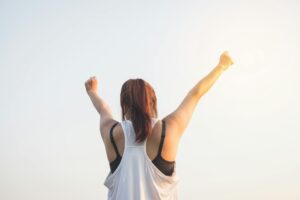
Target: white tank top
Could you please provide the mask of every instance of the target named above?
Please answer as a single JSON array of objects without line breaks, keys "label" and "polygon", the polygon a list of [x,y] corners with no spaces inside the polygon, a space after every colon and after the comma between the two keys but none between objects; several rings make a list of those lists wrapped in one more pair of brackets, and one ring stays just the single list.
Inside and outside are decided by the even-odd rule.
[{"label": "white tank top", "polygon": [[[108,200],[178,200],[178,186],[179,178],[176,172],[176,164],[175,164],[172,176],[168,176],[164,174],[153,164],[146,151],[146,145],[147,139],[141,143],[136,143],[135,140],[136,137],[132,123],[130,120],[124,120],[120,123],[123,129],[125,141],[124,152],[121,160],[117,168],[112,174],[110,171],[105,180],[104,184],[108,189]],[[152,118],[152,128],[158,120],[157,118]]]}]

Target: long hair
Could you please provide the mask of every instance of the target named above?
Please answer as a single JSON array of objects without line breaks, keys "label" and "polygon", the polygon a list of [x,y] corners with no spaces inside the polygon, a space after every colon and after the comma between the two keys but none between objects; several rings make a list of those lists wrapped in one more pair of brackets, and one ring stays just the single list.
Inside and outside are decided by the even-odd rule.
[{"label": "long hair", "polygon": [[138,78],[136,79],[129,79],[122,85],[120,97],[120,102],[122,110],[122,119],[125,120],[125,114],[129,115],[133,124],[136,136],[136,142],[142,142],[151,134],[152,128],[152,124],[151,117],[157,117],[157,101],[155,92],[149,83],[148,83],[142,79]]}]

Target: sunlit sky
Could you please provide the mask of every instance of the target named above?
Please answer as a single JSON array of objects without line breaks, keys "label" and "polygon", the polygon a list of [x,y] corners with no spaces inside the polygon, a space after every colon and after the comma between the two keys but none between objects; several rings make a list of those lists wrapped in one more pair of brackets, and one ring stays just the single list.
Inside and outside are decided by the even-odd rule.
[{"label": "sunlit sky", "polygon": [[143,78],[153,86],[157,94],[159,118],[163,118],[177,107],[187,92],[200,80],[215,67],[222,52],[228,50],[234,61],[234,65],[224,72],[210,90],[200,101],[179,145],[176,170],[180,178],[179,189],[179,199],[232,200],[265,200],[300,199],[300,129],[298,124],[300,117],[300,78],[300,1],[268,1],[264,0],[232,1],[167,0],[163,1],[69,1],[27,1],[1,0],[0,5],[0,121],[0,200],[59,200],[106,199],[107,190],[103,183],[109,172],[109,167],[99,130],[99,116],[86,93],[83,83],[91,76],[96,76],[99,81],[99,95],[109,103],[116,119],[121,121],[119,99],[121,85],[129,78]]}]

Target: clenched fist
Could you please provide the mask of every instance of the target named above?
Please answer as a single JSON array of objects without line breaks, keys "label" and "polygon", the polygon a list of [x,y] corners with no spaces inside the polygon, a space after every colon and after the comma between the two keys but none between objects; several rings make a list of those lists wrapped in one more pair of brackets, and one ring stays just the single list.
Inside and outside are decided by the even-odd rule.
[{"label": "clenched fist", "polygon": [[229,51],[224,51],[220,57],[219,62],[218,66],[219,65],[223,70],[225,70],[234,63],[233,62],[233,61],[230,56],[228,52]]},{"label": "clenched fist", "polygon": [[85,87],[88,94],[94,92],[92,93],[97,93],[98,82],[95,76],[94,76],[90,78],[85,82]]}]

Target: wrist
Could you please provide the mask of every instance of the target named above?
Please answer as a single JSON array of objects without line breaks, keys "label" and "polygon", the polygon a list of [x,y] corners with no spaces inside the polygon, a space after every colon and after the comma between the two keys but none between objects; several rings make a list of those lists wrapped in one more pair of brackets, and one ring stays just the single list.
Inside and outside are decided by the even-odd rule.
[{"label": "wrist", "polygon": [[223,71],[225,71],[227,67],[225,66],[227,65],[221,64],[219,63],[217,66],[217,68]]},{"label": "wrist", "polygon": [[96,91],[91,90],[87,92],[89,96],[97,96],[98,95]]}]

